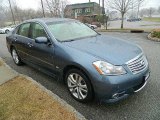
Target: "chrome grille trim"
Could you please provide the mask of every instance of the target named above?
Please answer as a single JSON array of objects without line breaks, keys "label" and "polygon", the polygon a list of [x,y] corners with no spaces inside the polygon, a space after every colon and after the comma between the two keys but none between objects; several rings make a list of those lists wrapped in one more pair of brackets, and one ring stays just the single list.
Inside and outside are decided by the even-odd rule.
[{"label": "chrome grille trim", "polygon": [[129,69],[133,74],[137,74],[144,70],[146,67],[147,69],[148,63],[146,57],[142,54],[139,55],[126,63],[128,68],[129,68]]}]

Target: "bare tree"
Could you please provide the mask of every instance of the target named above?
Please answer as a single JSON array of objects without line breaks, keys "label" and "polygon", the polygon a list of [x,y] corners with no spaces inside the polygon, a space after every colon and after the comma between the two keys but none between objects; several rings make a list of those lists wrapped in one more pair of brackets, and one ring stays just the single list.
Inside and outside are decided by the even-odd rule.
[{"label": "bare tree", "polygon": [[0,17],[1,15],[0,20],[0,27],[3,26],[4,26],[5,22],[4,21],[5,15],[5,11],[4,7],[3,0],[2,0],[0,6]]},{"label": "bare tree", "polygon": [[22,22],[24,20],[20,17],[24,15],[22,14],[21,13],[22,9],[19,8],[17,4],[17,1],[15,0],[11,0],[12,7],[15,18],[16,24],[18,22]]},{"label": "bare tree", "polygon": [[43,0],[41,0],[41,4],[43,13],[43,17],[45,17],[44,7]]},{"label": "bare tree", "polygon": [[[39,0],[39,8],[38,10],[28,9],[23,9],[18,6],[15,0],[7,0],[1,0],[0,9],[0,26],[5,26],[5,23],[8,22],[12,21],[13,19],[12,14],[13,12],[14,16],[14,21],[19,22],[21,22],[25,20],[30,19],[42,17],[43,13],[42,9],[40,8],[42,7],[41,4],[41,0]],[[66,0],[43,0],[45,12],[45,16],[50,17],[57,16],[55,17],[62,16],[63,16],[65,8],[68,2]],[[9,1],[10,1],[10,2],[12,9],[12,13],[10,8],[10,7],[8,3]],[[5,1],[4,3],[3,1],[4,1]],[[7,3],[6,1],[8,1]],[[48,1],[48,3],[46,2]]]},{"label": "bare tree", "polygon": [[12,1],[8,0],[10,8],[12,15],[13,22],[15,25],[15,19],[14,14],[12,8],[11,2]]},{"label": "bare tree", "polygon": [[160,5],[158,9],[159,10],[157,10],[160,15]]},{"label": "bare tree", "polygon": [[123,28],[124,20],[124,15],[130,10],[137,7],[137,0],[110,0],[108,3],[108,4],[111,8],[116,10],[120,12],[121,14],[122,19],[121,22],[121,30]]},{"label": "bare tree", "polygon": [[45,0],[45,3],[44,3],[46,11],[49,11],[50,12],[52,16],[59,17],[63,15],[64,14],[64,10],[68,2],[67,0]]},{"label": "bare tree", "polygon": [[140,8],[145,0],[138,0],[137,13],[137,17],[138,19],[139,15]]},{"label": "bare tree", "polygon": [[154,8],[150,7],[147,11],[148,16],[151,17],[152,17],[153,13],[157,10]]},{"label": "bare tree", "polygon": [[147,13],[148,9],[146,8],[142,9],[141,9],[139,13],[140,17],[147,16],[148,14]]},{"label": "bare tree", "polygon": [[45,8],[49,11],[51,11],[49,12],[53,15],[52,16],[58,17],[60,14],[60,8],[59,10],[60,6],[60,0],[46,0]]},{"label": "bare tree", "polygon": [[62,17],[64,17],[64,15],[65,9],[68,3],[68,1],[66,0],[62,0],[60,5],[61,5],[60,9]]},{"label": "bare tree", "polygon": [[54,14],[52,10],[52,7],[50,5],[48,0],[46,0],[47,7],[51,14],[51,16],[54,16]]},{"label": "bare tree", "polygon": [[[71,18],[72,14],[72,6],[68,5],[65,7],[64,14],[64,16],[67,18]],[[75,15],[74,16],[75,18]]]}]

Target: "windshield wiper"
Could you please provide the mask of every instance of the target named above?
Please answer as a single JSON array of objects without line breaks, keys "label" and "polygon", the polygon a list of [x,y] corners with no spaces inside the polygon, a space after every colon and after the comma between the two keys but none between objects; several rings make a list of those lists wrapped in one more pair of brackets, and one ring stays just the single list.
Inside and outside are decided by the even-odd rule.
[{"label": "windshield wiper", "polygon": [[99,35],[100,34],[95,34],[97,35],[87,36],[78,38],[67,40],[61,42],[70,42],[82,39],[91,37],[95,37]]},{"label": "windshield wiper", "polygon": [[71,42],[77,40],[75,39],[70,39],[72,40],[61,41],[64,42]]}]

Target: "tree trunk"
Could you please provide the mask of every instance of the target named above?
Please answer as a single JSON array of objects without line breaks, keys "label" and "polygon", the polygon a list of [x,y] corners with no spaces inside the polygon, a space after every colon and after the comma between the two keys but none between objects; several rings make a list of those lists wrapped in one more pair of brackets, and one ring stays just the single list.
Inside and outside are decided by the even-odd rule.
[{"label": "tree trunk", "polygon": [[121,27],[121,29],[123,29],[124,19],[124,13],[120,13],[122,14]]},{"label": "tree trunk", "polygon": [[[137,18],[139,18],[139,15],[140,3],[138,3],[138,9],[137,14]],[[139,2],[140,2],[140,1],[139,0]]]},{"label": "tree trunk", "polygon": [[45,17],[44,7],[43,2],[42,0],[41,1],[42,10],[43,14],[43,17]]},{"label": "tree trunk", "polygon": [[8,0],[9,2],[10,8],[12,15],[12,17],[14,25],[15,25],[15,19],[12,8],[11,3],[11,2],[12,1]]}]

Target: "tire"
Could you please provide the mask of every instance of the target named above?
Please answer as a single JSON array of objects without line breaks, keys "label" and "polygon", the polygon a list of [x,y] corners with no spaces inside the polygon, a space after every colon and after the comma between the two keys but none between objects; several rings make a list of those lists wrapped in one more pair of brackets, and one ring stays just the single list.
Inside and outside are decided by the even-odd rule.
[{"label": "tire", "polygon": [[92,26],[91,27],[92,29],[96,29]]},{"label": "tire", "polygon": [[23,61],[22,63],[21,59],[18,54],[15,48],[12,48],[11,53],[14,63],[19,66],[23,64]]},{"label": "tire", "polygon": [[5,30],[5,33],[8,34],[9,32],[9,30]]},{"label": "tire", "polygon": [[74,99],[80,102],[85,103],[89,102],[93,100],[93,92],[92,87],[90,82],[86,76],[83,72],[77,69],[72,69],[68,71],[65,77],[66,84],[69,92]]}]

